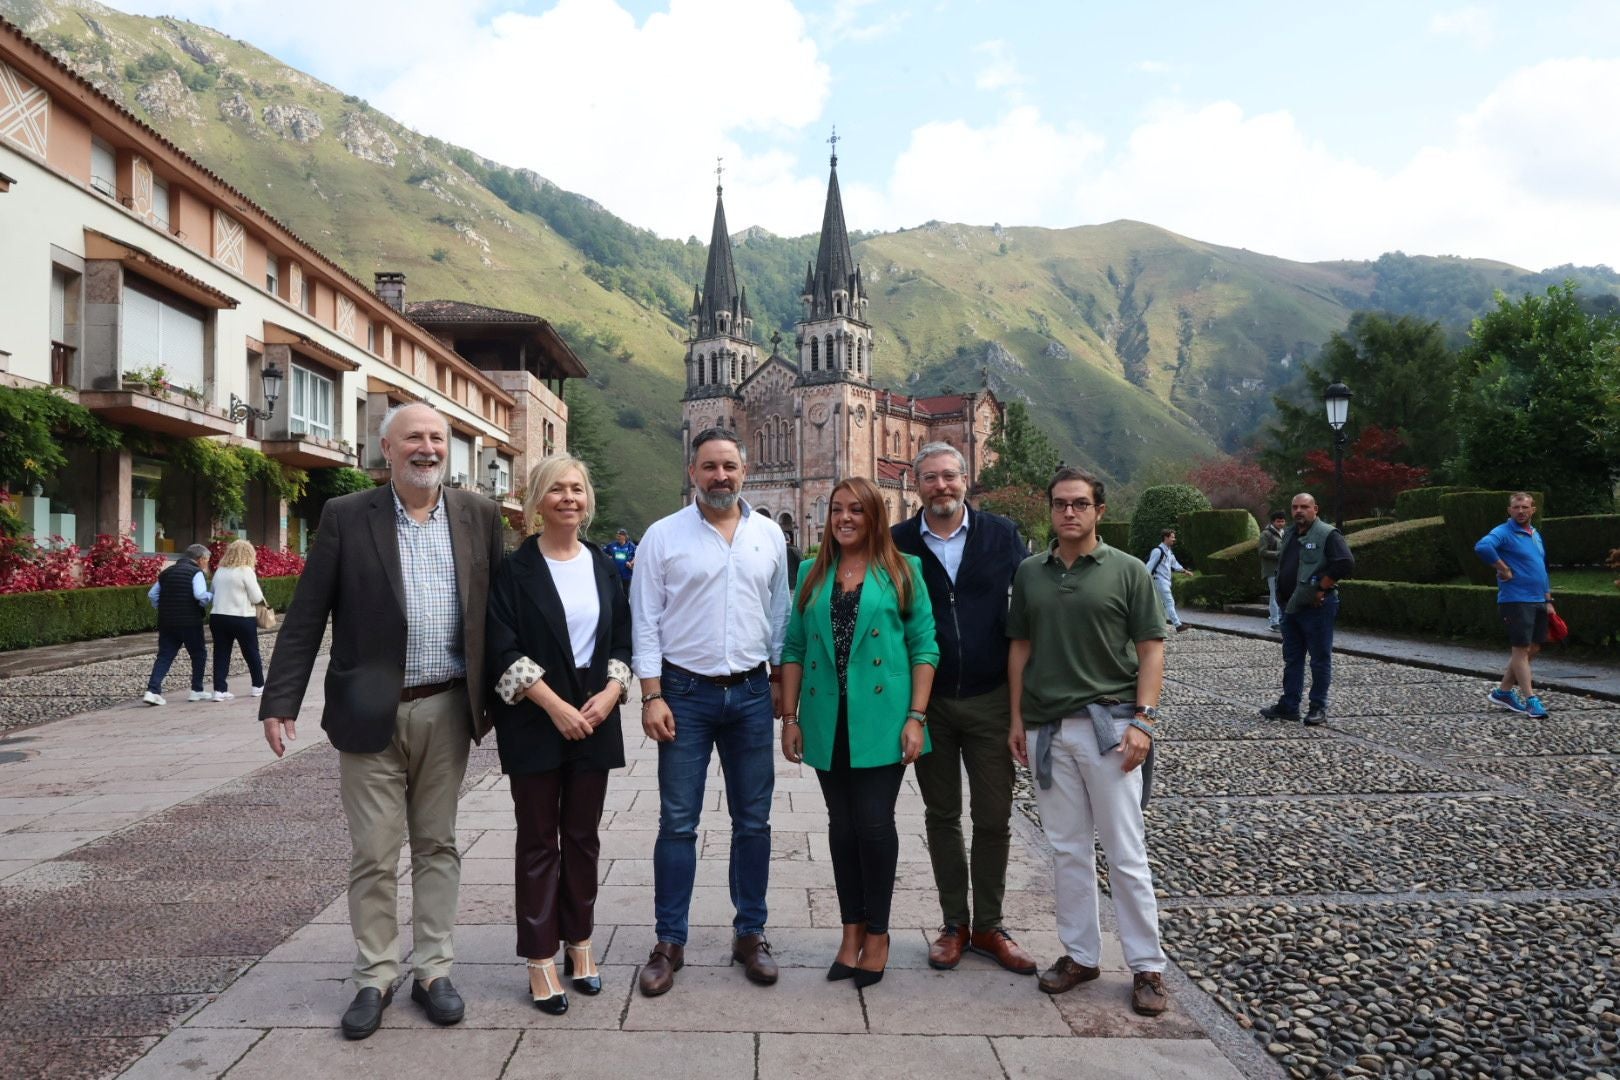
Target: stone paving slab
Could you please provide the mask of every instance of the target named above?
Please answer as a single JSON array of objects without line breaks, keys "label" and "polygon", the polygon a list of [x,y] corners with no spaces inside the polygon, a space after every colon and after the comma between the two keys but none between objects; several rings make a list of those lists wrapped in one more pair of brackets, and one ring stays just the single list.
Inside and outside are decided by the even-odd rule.
[{"label": "stone paving slab", "polygon": [[[631,1077],[656,1077],[660,1080],[716,1080],[723,1077],[755,1077],[756,1042],[776,1037],[743,1033],[640,1031],[581,1031],[525,1029],[504,1075],[511,1078],[556,1076],[576,1080],[624,1080]],[[827,1040],[830,1036],[812,1036],[813,1042]],[[792,1075],[761,1072],[757,1075]]]},{"label": "stone paving slab", "polygon": [[758,1077],[773,1080],[826,1080],[830,1077],[858,1075],[863,1080],[912,1080],[917,1077],[999,1078],[1006,1075],[990,1039],[964,1035],[892,1035],[888,1034],[825,1036],[797,1034],[765,1034],[759,1038]]},{"label": "stone paving slab", "polygon": [[1137,1080],[1146,1075],[1170,1080],[1238,1080],[1243,1075],[1208,1042],[1145,1037],[1129,1039],[1108,1039],[994,1038],[991,1043],[1005,1075],[1013,1080],[1069,1080],[1081,1074],[1091,1080]]},{"label": "stone paving slab", "polygon": [[[409,1075],[424,1077],[452,1077],[458,1080],[496,1080],[504,1075],[520,1034],[515,1031],[458,1028],[441,1030],[390,1032],[387,1040],[346,1041],[336,1030],[274,1029],[256,1044],[230,1069],[230,1080],[286,1080],[290,1075],[301,1080],[353,1080],[360,1077],[398,1076],[407,1070]],[[219,1075],[199,1072],[191,1075]]]}]

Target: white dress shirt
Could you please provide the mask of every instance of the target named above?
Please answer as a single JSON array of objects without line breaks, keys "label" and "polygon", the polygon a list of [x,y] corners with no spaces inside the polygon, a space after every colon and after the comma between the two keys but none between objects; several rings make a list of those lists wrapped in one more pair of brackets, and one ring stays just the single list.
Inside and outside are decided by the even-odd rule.
[{"label": "white dress shirt", "polygon": [[941,536],[933,531],[930,525],[931,517],[925,508],[922,517],[922,541],[941,563],[953,585],[963,556],[970,523],[971,512],[964,504],[962,522],[947,536]]},{"label": "white dress shirt", "polygon": [[660,678],[664,661],[702,675],[721,676],[749,671],[765,661],[780,663],[790,602],[784,533],[767,515],[757,514],[741,499],[742,515],[729,544],[694,503],[652,524],[638,547],[630,597],[634,641],[633,668],[638,678]]}]

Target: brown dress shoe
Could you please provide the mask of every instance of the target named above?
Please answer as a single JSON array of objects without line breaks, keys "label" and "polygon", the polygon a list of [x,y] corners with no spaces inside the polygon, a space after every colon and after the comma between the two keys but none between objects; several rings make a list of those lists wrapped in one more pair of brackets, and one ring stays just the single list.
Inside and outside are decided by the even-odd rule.
[{"label": "brown dress shoe", "polygon": [[763,985],[772,985],[778,980],[778,966],[771,954],[769,944],[762,933],[737,936],[733,946],[733,961],[742,964],[748,980]]},{"label": "brown dress shoe", "polygon": [[1133,1011],[1143,1016],[1159,1016],[1168,1009],[1169,999],[1163,984],[1161,973],[1156,972],[1138,972],[1133,975],[1132,1004]]},{"label": "brown dress shoe", "polygon": [[930,946],[928,959],[929,967],[940,970],[954,969],[959,963],[962,953],[969,943],[970,933],[968,926],[947,924],[943,926],[938,936]]},{"label": "brown dress shoe", "polygon": [[684,946],[675,943],[659,942],[655,946],[641,972],[639,979],[640,992],[645,996],[654,997],[666,992],[673,986],[675,973],[684,966]]},{"label": "brown dress shoe", "polygon": [[1038,966],[1034,958],[1017,944],[1005,930],[998,928],[972,932],[968,945],[973,951],[991,957],[1004,968],[1018,974],[1031,975],[1037,972]]},{"label": "brown dress shoe", "polygon": [[1097,979],[1100,975],[1100,968],[1093,966],[1083,966],[1065,954],[1059,958],[1039,979],[1039,989],[1048,994],[1054,995],[1064,993],[1083,983]]}]

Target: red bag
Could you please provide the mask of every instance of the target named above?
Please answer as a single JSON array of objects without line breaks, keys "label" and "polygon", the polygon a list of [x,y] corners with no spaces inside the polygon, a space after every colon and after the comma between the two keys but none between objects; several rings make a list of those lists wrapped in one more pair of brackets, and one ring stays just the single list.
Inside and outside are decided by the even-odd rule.
[{"label": "red bag", "polygon": [[1549,642],[1558,643],[1564,641],[1569,635],[1568,625],[1556,611],[1548,611],[1548,620]]}]

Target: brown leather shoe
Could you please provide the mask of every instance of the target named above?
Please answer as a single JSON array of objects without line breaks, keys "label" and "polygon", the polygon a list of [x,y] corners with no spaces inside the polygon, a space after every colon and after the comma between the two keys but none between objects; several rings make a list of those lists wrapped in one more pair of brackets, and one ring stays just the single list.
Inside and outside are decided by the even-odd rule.
[{"label": "brown leather shoe", "polygon": [[976,952],[990,957],[1006,969],[1018,974],[1031,975],[1037,972],[1038,966],[1034,958],[1015,942],[1005,930],[998,927],[986,930],[972,932],[969,941],[969,948]]},{"label": "brown leather shoe", "polygon": [[778,966],[771,954],[769,944],[763,934],[750,934],[736,937],[733,947],[733,961],[742,964],[748,980],[763,985],[772,985],[778,980]]},{"label": "brown leather shoe", "polygon": [[1133,975],[1132,1004],[1133,1011],[1143,1016],[1159,1016],[1168,1009],[1169,999],[1163,984],[1161,973],[1156,972],[1138,972]]},{"label": "brown leather shoe", "polygon": [[928,963],[930,967],[939,970],[950,970],[958,966],[962,953],[969,943],[970,933],[968,926],[945,924],[929,949]]},{"label": "brown leather shoe", "polygon": [[644,996],[655,997],[667,992],[673,985],[675,975],[684,965],[684,946],[675,943],[659,942],[654,947],[639,976],[640,991]]},{"label": "brown leather shoe", "polygon": [[1065,954],[1041,975],[1038,985],[1041,991],[1053,995],[1064,993],[1083,983],[1097,979],[1100,975],[1100,968],[1093,966],[1083,966]]}]

